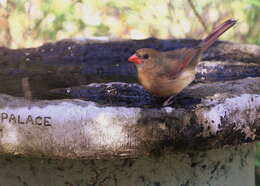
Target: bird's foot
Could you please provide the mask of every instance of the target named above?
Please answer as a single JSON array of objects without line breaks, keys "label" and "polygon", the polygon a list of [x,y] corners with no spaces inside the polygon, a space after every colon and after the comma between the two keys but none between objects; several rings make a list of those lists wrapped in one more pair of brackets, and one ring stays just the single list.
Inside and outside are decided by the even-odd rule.
[{"label": "bird's foot", "polygon": [[174,101],[174,97],[177,95],[173,95],[171,96],[164,101],[162,106],[165,107],[171,105]]}]

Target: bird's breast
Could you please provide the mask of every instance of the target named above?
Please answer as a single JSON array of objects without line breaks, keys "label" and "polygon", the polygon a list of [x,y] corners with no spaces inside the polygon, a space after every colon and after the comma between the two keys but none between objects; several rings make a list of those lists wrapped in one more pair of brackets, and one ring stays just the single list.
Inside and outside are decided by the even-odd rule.
[{"label": "bird's breast", "polygon": [[150,90],[152,89],[154,82],[154,76],[151,72],[143,71],[145,70],[140,70],[138,73],[138,77],[139,81],[145,89]]},{"label": "bird's breast", "polygon": [[170,96],[174,94],[178,94],[180,92],[194,80],[195,76],[195,69],[187,69],[182,72],[175,78],[170,78],[166,76],[161,77],[155,76],[147,76],[147,74],[142,73],[138,75],[140,83],[144,86],[144,88],[157,95],[162,96]]}]

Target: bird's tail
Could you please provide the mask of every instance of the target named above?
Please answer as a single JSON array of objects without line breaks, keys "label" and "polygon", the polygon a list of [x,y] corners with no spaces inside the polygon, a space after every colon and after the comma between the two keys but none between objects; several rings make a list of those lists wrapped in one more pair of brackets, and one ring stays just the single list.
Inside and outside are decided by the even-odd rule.
[{"label": "bird's tail", "polygon": [[236,24],[236,20],[232,19],[230,19],[226,21],[216,28],[203,40],[201,42],[198,46],[202,48],[202,51],[204,51],[208,49],[223,33]]}]

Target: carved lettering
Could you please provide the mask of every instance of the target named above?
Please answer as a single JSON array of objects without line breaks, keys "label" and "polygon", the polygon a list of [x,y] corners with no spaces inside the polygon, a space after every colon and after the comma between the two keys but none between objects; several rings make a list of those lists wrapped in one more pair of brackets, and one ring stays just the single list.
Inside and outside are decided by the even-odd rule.
[{"label": "carved lettering", "polygon": [[52,117],[44,117],[44,126],[51,126],[50,122],[51,118]]},{"label": "carved lettering", "polygon": [[24,117],[20,115],[16,115],[12,113],[7,113],[4,112],[0,113],[0,121],[3,123],[5,120],[11,122],[9,123],[18,124],[22,124],[20,125],[28,124],[42,126],[52,126],[51,121],[52,118],[47,116],[38,116],[34,117],[31,115],[26,116],[28,117]]},{"label": "carved lettering", "polygon": [[18,124],[23,124],[25,123],[21,121],[21,118],[19,114],[18,117]]},{"label": "carved lettering", "polygon": [[1,122],[2,122],[7,119],[8,119],[8,114],[6,113],[1,113]]},{"label": "carved lettering", "polygon": [[41,116],[37,116],[35,120],[35,123],[38,125],[42,125],[42,117]]},{"label": "carved lettering", "polygon": [[16,123],[16,119],[14,114],[11,114],[9,120],[9,122],[12,122],[12,120],[15,125]]},{"label": "carved lettering", "polygon": [[33,119],[31,115],[28,115],[28,116],[25,123],[27,124],[31,124],[34,125],[34,123]]}]

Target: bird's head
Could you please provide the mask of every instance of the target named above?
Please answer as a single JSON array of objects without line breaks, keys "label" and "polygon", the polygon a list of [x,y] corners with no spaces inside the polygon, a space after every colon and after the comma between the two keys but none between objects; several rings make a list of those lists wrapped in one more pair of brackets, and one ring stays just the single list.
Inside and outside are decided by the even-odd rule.
[{"label": "bird's head", "polygon": [[134,54],[128,58],[128,61],[133,63],[137,65],[144,64],[150,61],[155,61],[159,56],[160,52],[154,49],[148,48],[141,48],[143,49],[139,49],[134,53],[136,54]]}]

